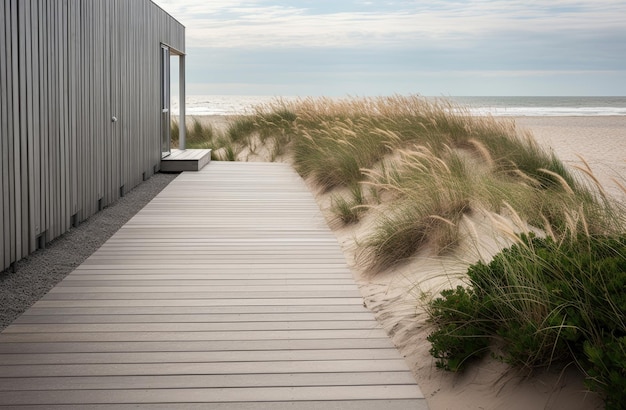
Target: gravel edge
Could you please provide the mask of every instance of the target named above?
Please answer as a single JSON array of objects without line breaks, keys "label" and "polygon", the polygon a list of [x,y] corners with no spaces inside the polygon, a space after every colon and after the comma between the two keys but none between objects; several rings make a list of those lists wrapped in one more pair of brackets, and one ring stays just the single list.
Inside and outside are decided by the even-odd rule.
[{"label": "gravel edge", "polygon": [[136,187],[119,200],[83,222],[60,237],[47,244],[45,249],[38,250],[16,263],[14,273],[9,269],[0,273],[0,331],[4,329],[77,267],[94,252],[171,182],[178,175],[157,173]]}]

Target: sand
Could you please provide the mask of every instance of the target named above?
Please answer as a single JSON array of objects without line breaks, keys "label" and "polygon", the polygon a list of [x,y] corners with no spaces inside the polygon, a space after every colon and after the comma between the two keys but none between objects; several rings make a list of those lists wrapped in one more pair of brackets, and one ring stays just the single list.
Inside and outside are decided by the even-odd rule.
[{"label": "sand", "polygon": [[599,116],[597,117],[519,117],[515,119],[517,126],[531,130],[536,140],[544,146],[553,149],[557,156],[568,165],[575,165],[584,166],[579,156],[583,157],[590,166],[608,193],[622,200],[626,200],[626,193],[617,186],[612,179],[617,179],[624,185],[626,181],[626,116],[613,116],[605,117]]}]

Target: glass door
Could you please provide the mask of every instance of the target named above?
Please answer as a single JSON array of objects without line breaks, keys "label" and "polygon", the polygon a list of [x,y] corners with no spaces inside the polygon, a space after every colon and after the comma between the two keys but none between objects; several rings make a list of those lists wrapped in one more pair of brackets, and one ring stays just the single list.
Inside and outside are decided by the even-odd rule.
[{"label": "glass door", "polygon": [[169,47],[162,45],[161,48],[161,146],[162,158],[170,155],[171,136],[170,107],[170,52]]}]

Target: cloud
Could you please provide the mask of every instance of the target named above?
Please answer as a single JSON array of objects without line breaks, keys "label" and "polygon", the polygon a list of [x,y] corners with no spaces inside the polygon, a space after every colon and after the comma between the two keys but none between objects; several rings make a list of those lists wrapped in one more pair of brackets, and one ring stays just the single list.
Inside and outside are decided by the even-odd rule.
[{"label": "cloud", "polygon": [[296,2],[284,0],[154,0],[187,27],[187,66],[189,83],[200,89],[208,83],[221,93],[304,95],[311,94],[380,94],[418,92],[430,95],[541,94],[605,94],[626,93],[623,83],[626,71],[626,3],[622,0],[429,0],[384,1],[346,0],[303,0]]},{"label": "cloud", "polygon": [[547,0],[525,1],[508,0],[422,1],[391,1],[376,5],[365,2],[346,2],[344,7],[330,7],[331,2],[298,2],[306,6],[297,7],[269,1],[246,1],[162,0],[157,2],[187,26],[188,45],[198,47],[209,44],[213,47],[368,47],[374,45],[401,46],[409,42],[435,42],[441,44],[453,41],[465,43],[475,38],[484,38],[510,31],[533,34],[586,36],[614,30],[624,33],[623,19],[626,13],[626,7],[623,3],[609,0],[582,1],[576,0]]}]

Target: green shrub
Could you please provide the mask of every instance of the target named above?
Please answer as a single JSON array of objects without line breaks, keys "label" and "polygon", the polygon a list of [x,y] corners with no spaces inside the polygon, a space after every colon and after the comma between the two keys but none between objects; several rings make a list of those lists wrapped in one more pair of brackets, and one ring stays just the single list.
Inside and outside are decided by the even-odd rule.
[{"label": "green shrub", "polygon": [[588,386],[593,390],[605,392],[605,399],[606,409],[611,410],[621,410],[626,402],[626,337],[615,337],[608,334],[603,340],[596,344],[586,341],[584,345],[584,351],[589,364],[586,369],[588,376]]},{"label": "green shrub", "polygon": [[[468,271],[470,286],[463,292],[459,288],[442,292],[442,297],[431,302],[429,311],[436,328],[429,338],[433,346],[432,352],[444,369],[459,370],[479,347],[470,345],[467,339],[489,337],[496,341],[503,360],[517,367],[534,368],[575,361],[588,375],[588,386],[606,395],[607,408],[623,403],[626,379],[626,234],[609,236],[572,236],[558,242],[551,238],[540,238],[530,235],[522,235],[519,243],[498,253],[489,264],[479,263],[472,265]],[[455,313],[447,316],[441,312],[444,308]]]},{"label": "green shrub", "polygon": [[437,359],[436,364],[438,368],[456,372],[460,370],[472,359],[481,357],[488,350],[489,340],[481,323],[475,323],[476,317],[480,316],[476,310],[478,306],[476,296],[472,290],[459,286],[455,289],[449,289],[441,292],[441,297],[432,301],[429,307],[428,312],[431,318],[437,325],[438,329],[430,334],[427,338],[431,345],[430,353]]}]

